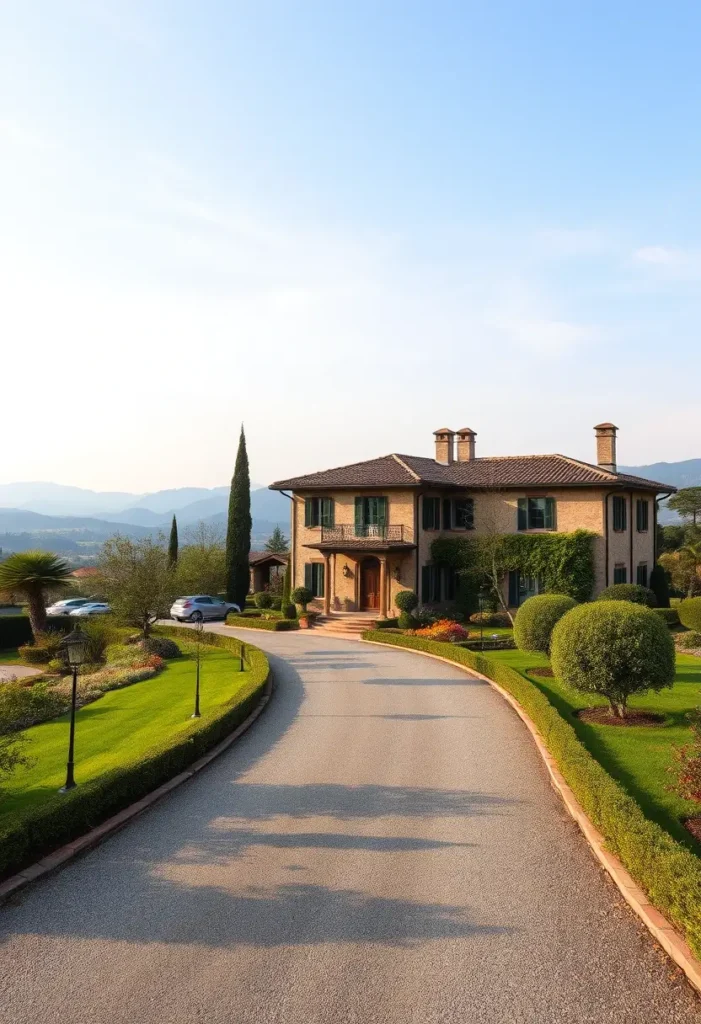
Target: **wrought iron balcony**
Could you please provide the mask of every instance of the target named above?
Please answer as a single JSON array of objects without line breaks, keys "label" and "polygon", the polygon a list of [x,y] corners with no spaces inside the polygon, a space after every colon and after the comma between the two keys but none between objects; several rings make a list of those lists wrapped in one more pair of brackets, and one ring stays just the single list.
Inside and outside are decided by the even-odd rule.
[{"label": "wrought iron balcony", "polygon": [[321,543],[336,543],[345,541],[364,542],[370,544],[374,542],[404,542],[404,525],[382,525],[378,524],[362,525],[349,524],[321,528]]}]

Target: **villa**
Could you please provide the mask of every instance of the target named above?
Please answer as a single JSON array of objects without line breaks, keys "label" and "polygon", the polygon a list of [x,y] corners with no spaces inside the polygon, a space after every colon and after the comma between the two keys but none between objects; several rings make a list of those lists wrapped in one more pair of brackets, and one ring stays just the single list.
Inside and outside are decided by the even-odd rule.
[{"label": "villa", "polygon": [[[456,583],[453,572],[431,562],[431,543],[438,537],[455,537],[469,532],[530,533],[588,531],[594,533],[595,595],[611,583],[634,582],[646,585],[656,560],[657,499],[674,493],[675,487],[618,472],[616,460],[617,427],[610,423],[596,425],[596,465],[557,454],[477,458],[475,431],[443,428],[435,431],[435,458],[394,454],[277,482],[270,487],[291,497],[291,587],[306,585],[325,614],[342,611],[374,612],[382,618],[391,614],[399,590],[414,589],[423,603],[442,604],[454,600]],[[541,588],[541,581],[512,571],[503,583],[508,606],[515,607]]]}]

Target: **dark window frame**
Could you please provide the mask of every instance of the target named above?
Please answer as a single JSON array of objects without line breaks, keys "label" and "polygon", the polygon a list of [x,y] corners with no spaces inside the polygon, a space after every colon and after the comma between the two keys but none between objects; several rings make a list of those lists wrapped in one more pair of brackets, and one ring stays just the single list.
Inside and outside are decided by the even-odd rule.
[{"label": "dark window frame", "polygon": [[421,577],[421,602],[428,604],[440,603],[442,594],[443,572],[443,568],[430,563],[422,566]]},{"label": "dark window frame", "polygon": [[305,579],[305,585],[311,592],[314,598],[323,598],[325,595],[325,564],[322,562],[307,562],[304,567]]},{"label": "dark window frame", "polygon": [[623,563],[618,563],[614,565],[613,574],[613,584],[625,584],[628,582],[627,577],[627,566]]},{"label": "dark window frame", "polygon": [[638,533],[647,533],[649,530],[649,499],[638,498],[636,501],[636,528]]},{"label": "dark window frame", "polygon": [[[557,530],[557,502],[554,497],[546,495],[527,495],[517,499],[517,525],[518,531],[525,531],[536,530],[542,532],[552,532]],[[542,509],[534,503],[544,502]]]},{"label": "dark window frame", "polygon": [[613,495],[612,518],[614,532],[623,533],[627,531],[627,500],[625,496],[621,495]]},{"label": "dark window frame", "polygon": [[441,521],[442,501],[440,497],[424,495],[422,499],[422,529],[425,531],[440,531],[441,527]]},{"label": "dark window frame", "polygon": [[335,525],[335,503],[333,497],[323,496],[312,496],[305,499],[305,528],[331,527]]},{"label": "dark window frame", "polygon": [[648,578],[649,580],[648,566],[648,562],[642,562],[637,564],[636,575],[636,583],[644,587],[648,587]]}]

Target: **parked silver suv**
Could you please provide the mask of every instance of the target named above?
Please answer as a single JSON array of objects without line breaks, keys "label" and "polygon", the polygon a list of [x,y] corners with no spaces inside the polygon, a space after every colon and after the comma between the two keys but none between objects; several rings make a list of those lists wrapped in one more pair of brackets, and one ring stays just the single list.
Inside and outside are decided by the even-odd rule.
[{"label": "parked silver suv", "polygon": [[177,621],[201,621],[217,619],[225,619],[228,612],[233,611],[239,612],[240,608],[236,604],[206,595],[198,595],[177,598],[170,610],[170,616]]}]

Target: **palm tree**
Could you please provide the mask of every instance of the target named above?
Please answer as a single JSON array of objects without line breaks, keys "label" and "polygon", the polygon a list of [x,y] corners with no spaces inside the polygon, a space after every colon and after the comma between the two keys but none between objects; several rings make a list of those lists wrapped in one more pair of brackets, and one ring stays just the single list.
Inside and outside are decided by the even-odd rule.
[{"label": "palm tree", "polygon": [[701,541],[690,541],[679,549],[679,555],[686,561],[690,571],[688,597],[694,596],[701,586],[701,582],[699,579],[699,570],[701,567]]},{"label": "palm tree", "polygon": [[64,560],[51,552],[35,551],[27,551],[13,554],[0,564],[0,591],[15,592],[21,593],[27,599],[30,622],[34,638],[46,628],[46,615],[45,592],[49,589],[63,589],[70,585],[71,569]]}]

